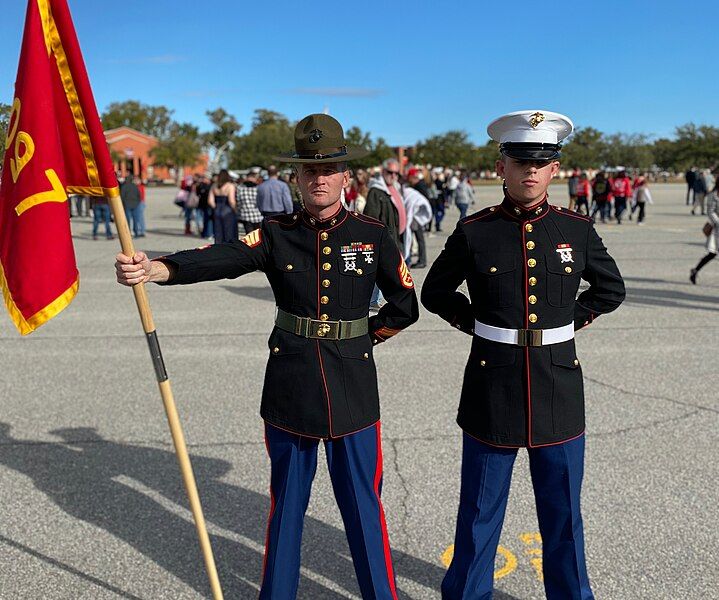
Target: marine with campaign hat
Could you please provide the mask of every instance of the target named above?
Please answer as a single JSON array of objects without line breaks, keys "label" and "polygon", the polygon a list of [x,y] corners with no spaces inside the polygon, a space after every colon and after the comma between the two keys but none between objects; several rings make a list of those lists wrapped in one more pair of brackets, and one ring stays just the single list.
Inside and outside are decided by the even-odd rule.
[{"label": "marine with campaign hat", "polygon": [[[347,146],[340,123],[326,114],[311,114],[300,121],[294,131],[295,149],[276,160],[295,164],[305,207],[298,213],[265,218],[260,227],[237,241],[177,253],[151,261],[141,252],[133,258],[118,255],[118,281],[130,285],[144,280],[173,285],[237,277],[256,270],[264,271],[273,291],[277,307],[275,326],[268,340],[268,356],[261,407],[271,468],[271,502],[260,598],[276,600],[294,599],[298,589],[303,521],[317,464],[318,443],[323,439],[335,496],[342,515],[360,589],[363,598],[398,599],[381,496],[382,476],[379,400],[373,348],[418,320],[418,305],[412,278],[398,248],[381,222],[344,209],[339,199],[350,178],[347,162],[366,154],[366,150]],[[376,283],[388,302],[368,320],[370,298]]]},{"label": "marine with campaign hat", "polygon": [[[506,508],[512,470],[518,448],[527,447],[543,546],[544,587],[548,600],[593,599],[585,563],[580,494],[583,473],[585,420],[582,372],[574,341],[575,330],[588,326],[594,319],[619,307],[626,293],[621,275],[589,219],[549,203],[547,189],[558,170],[562,142],[574,129],[569,117],[543,110],[527,110],[506,114],[489,124],[488,133],[499,145],[501,156],[495,167],[504,181],[504,200],[460,221],[428,273],[421,292],[424,306],[473,338],[463,382],[457,421],[463,431],[462,481],[453,559],[442,585],[443,599],[488,599],[492,597],[494,560]],[[581,279],[590,284],[577,298]],[[466,280],[469,297],[457,290]]]}]

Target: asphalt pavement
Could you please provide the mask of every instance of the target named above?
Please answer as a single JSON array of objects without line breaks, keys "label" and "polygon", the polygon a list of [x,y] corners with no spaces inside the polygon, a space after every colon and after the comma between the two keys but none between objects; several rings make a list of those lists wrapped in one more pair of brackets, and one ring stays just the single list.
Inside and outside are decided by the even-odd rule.
[{"label": "asphalt pavement", "polygon": [[[5,315],[0,318],[0,599],[103,599],[184,600],[210,597],[207,582],[147,347],[131,292],[115,283],[113,264],[119,241],[92,240],[90,219],[76,216],[71,222],[81,279],[80,292],[70,307],[32,335],[22,338]],[[603,317],[577,335],[577,345],[584,372],[587,402],[587,447],[583,507],[589,573],[597,600],[701,600],[718,597],[717,478],[719,397],[716,391],[719,320],[719,260],[706,266],[695,287],[688,280],[689,270],[703,254],[702,216],[689,216],[683,185],[653,185],[654,204],[648,207],[646,224],[596,225],[627,282],[628,300],[614,313]],[[269,500],[269,469],[258,406],[275,304],[261,272],[233,280],[170,288],[148,287],[158,334],[185,431],[226,599],[255,598],[259,586]],[[384,450],[384,502],[401,598],[439,599],[439,587],[451,553],[459,489],[461,434],[455,422],[461,379],[471,340],[423,309],[419,323],[377,348]],[[321,455],[305,526],[299,598],[314,599],[360,598],[341,521]],[[526,453],[520,450],[495,568],[497,600],[542,599],[541,551]],[[147,204],[148,235],[137,246],[155,255],[200,245],[199,238],[186,236],[170,189],[149,188]],[[430,260],[436,258],[459,215],[452,207],[441,231],[428,238]],[[474,210],[500,202],[500,186],[482,186]],[[566,186],[552,186],[551,201],[566,206]],[[413,271],[418,289],[427,270]]]}]

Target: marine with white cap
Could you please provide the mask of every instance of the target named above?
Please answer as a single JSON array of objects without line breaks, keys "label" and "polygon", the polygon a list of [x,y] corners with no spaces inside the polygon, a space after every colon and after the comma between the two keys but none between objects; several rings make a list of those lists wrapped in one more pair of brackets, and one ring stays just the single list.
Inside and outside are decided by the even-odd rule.
[{"label": "marine with white cap", "polygon": [[[462,481],[453,559],[442,585],[442,597],[447,600],[463,599],[490,600],[493,588],[493,567],[508,497],[513,466],[518,448],[527,447],[543,546],[544,585],[548,600],[588,600],[593,598],[586,569],[580,501],[584,456],[584,400],[582,374],[574,343],[574,331],[589,325],[597,316],[617,309],[626,294],[620,273],[588,218],[549,204],[547,188],[558,171],[562,141],[573,131],[572,120],[560,114],[542,110],[525,110],[504,115],[489,124],[488,133],[499,145],[501,156],[495,166],[504,181],[504,200],[460,221],[429,272],[422,289],[422,304],[473,339],[464,377],[457,421],[463,431]],[[576,297],[581,279],[590,286]],[[466,280],[469,298],[457,289]]]}]

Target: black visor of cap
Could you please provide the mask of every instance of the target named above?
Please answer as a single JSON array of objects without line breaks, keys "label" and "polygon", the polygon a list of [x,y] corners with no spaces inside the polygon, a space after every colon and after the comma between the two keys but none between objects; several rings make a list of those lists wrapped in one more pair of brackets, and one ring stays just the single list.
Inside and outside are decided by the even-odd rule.
[{"label": "black visor of cap", "polygon": [[556,160],[560,158],[561,154],[561,144],[540,143],[528,142],[505,142],[500,145],[500,152],[509,157],[519,160]]}]

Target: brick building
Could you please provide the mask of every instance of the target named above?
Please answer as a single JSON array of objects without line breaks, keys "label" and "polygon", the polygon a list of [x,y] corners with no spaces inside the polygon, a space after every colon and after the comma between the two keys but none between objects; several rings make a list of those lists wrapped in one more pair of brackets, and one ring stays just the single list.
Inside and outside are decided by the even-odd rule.
[{"label": "brick building", "polygon": [[[150,152],[160,142],[157,138],[125,126],[104,131],[116,171],[123,177],[129,173],[140,175],[143,179],[170,183],[174,183],[178,179],[176,169],[163,166],[155,165]],[[181,169],[180,177],[198,172],[203,173],[207,170],[207,157],[202,155],[197,165],[185,166]]]}]

